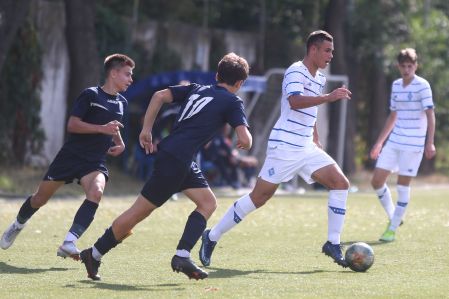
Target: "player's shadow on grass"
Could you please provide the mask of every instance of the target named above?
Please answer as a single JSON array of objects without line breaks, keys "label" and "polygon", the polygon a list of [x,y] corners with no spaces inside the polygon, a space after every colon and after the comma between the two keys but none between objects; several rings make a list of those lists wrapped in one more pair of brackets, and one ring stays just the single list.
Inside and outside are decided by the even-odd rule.
[{"label": "player's shadow on grass", "polygon": [[[180,288],[180,284],[165,284],[145,285],[141,286],[122,284],[115,284],[98,281],[87,280],[83,280],[79,283],[87,284],[92,286],[92,288],[107,290],[120,291],[157,291],[159,292],[164,290],[169,291],[182,291],[185,289],[181,287]],[[66,285],[66,287],[70,287],[77,288],[75,285]]]},{"label": "player's shadow on grass", "polygon": [[253,270],[245,271],[233,269],[229,269],[209,267],[208,270],[216,270],[213,272],[209,272],[209,278],[213,279],[214,278],[229,278],[238,276],[242,276],[252,274],[256,274],[260,273],[265,274],[282,274],[307,275],[320,273],[327,272],[335,272],[333,271],[320,270],[306,271],[277,271],[257,270]]},{"label": "player's shadow on grass", "polygon": [[40,268],[36,268],[18,267],[10,265],[4,262],[0,262],[0,273],[11,274],[30,274],[46,272],[57,271],[66,271],[70,269],[68,268],[57,268],[53,267],[44,269]]},{"label": "player's shadow on grass", "polygon": [[349,246],[353,244],[354,243],[359,242],[363,242],[371,246],[385,245],[390,243],[389,242],[377,241],[363,241],[357,240],[359,241],[352,241],[342,242],[342,245],[347,246]]}]

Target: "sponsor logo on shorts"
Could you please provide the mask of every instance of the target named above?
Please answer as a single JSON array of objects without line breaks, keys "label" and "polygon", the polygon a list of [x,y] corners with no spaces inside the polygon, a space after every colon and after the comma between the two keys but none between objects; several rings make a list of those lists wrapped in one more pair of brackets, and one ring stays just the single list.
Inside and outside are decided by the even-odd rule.
[{"label": "sponsor logo on shorts", "polygon": [[268,171],[269,176],[273,176],[275,173],[275,172],[274,168],[270,168]]},{"label": "sponsor logo on shorts", "polygon": [[413,169],[408,169],[408,172],[413,172]]},{"label": "sponsor logo on shorts", "polygon": [[53,177],[49,176],[47,176],[46,179],[50,181],[53,181],[55,179]]}]

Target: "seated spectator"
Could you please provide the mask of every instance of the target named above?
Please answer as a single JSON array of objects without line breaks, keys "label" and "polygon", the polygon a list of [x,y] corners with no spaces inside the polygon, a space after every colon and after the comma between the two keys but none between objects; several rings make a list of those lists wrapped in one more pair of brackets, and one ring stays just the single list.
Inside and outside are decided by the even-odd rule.
[{"label": "seated spectator", "polygon": [[[201,166],[203,170],[208,176],[214,173],[212,165],[214,166],[219,175],[218,181],[217,183],[217,178],[210,178],[212,183],[214,182],[218,185],[227,185],[237,189],[241,187],[250,187],[254,180],[255,179],[256,169],[258,162],[256,158],[252,156],[242,156],[232,145],[232,140],[230,134],[231,131],[229,125],[223,128],[223,132],[215,137],[206,145],[202,151],[202,156]],[[242,173],[243,181],[243,185],[240,180],[239,171]]]}]

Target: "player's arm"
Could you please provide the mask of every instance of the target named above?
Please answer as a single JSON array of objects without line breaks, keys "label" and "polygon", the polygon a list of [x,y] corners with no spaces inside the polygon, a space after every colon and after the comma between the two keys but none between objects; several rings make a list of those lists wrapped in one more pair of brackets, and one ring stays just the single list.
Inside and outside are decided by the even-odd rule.
[{"label": "player's arm", "polygon": [[314,124],[313,137],[313,141],[316,145],[317,146],[322,149],[322,146],[319,140],[319,137],[316,123]]},{"label": "player's arm", "polygon": [[112,135],[112,136],[116,135],[119,130],[124,127],[120,122],[115,120],[103,125],[98,125],[85,122],[81,120],[81,118],[74,116],[70,116],[68,122],[67,126],[67,130],[69,133],[86,134],[101,134]]},{"label": "player's arm", "polygon": [[395,111],[391,111],[382,130],[377,139],[370,152],[370,156],[373,160],[377,159],[379,155],[382,148],[383,144],[393,129],[397,116],[397,112]]},{"label": "player's arm", "polygon": [[106,153],[112,156],[117,156],[121,154],[125,149],[125,145],[121,136],[120,131],[118,131],[117,134],[113,135],[112,138],[113,141],[115,145],[109,148],[108,152]]},{"label": "player's arm", "polygon": [[352,93],[344,86],[334,90],[330,93],[322,95],[314,96],[307,96],[300,94],[293,94],[288,97],[289,102],[292,109],[302,109],[317,106],[321,104],[329,102],[333,102],[340,99],[350,99]]},{"label": "player's arm", "polygon": [[237,137],[237,148],[241,149],[248,150],[251,148],[252,144],[252,136],[247,127],[248,126],[242,125],[240,125],[235,128],[235,130]]},{"label": "player's arm", "polygon": [[146,154],[153,153],[154,147],[152,141],[152,136],[151,132],[157,115],[161,108],[164,103],[169,103],[173,102],[173,96],[172,92],[168,89],[163,90],[159,91],[154,94],[151,99],[148,107],[145,114],[142,130],[139,136],[139,141],[142,148],[144,147]]},{"label": "player's arm", "polygon": [[426,136],[425,153],[426,158],[429,159],[433,158],[436,154],[436,149],[434,143],[435,127],[435,123],[436,123],[434,110],[433,108],[425,110],[425,111],[427,118],[427,132]]}]

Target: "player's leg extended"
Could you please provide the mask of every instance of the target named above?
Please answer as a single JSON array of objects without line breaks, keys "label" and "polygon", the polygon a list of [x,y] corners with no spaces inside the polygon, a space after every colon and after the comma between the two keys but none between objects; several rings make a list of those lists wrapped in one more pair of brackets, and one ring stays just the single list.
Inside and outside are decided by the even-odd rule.
[{"label": "player's leg extended", "polygon": [[21,207],[16,218],[13,223],[9,226],[2,236],[0,242],[0,246],[2,249],[6,249],[10,247],[13,243],[15,239],[25,225],[25,224],[34,214],[41,207],[45,205],[58,188],[65,183],[61,181],[42,181],[38,187],[37,191],[32,195],[28,197]]},{"label": "player's leg extended", "polygon": [[196,204],[196,209],[190,214],[186,223],[184,231],[178,244],[175,256],[172,259],[171,264],[173,271],[182,272],[190,278],[199,279],[207,278],[208,274],[200,268],[191,260],[190,255],[191,250],[198,241],[206,227],[207,221],[215,210],[217,205],[215,196],[209,187],[202,188],[189,188],[184,190],[183,193]]},{"label": "player's leg extended", "polygon": [[389,188],[386,183],[387,178],[391,173],[391,171],[383,168],[376,167],[374,170],[372,179],[371,180],[371,184],[377,195],[381,204],[383,207],[390,221],[393,217],[394,209],[394,205],[392,199],[391,192]]},{"label": "player's leg extended", "polygon": [[86,195],[86,198],[81,205],[75,215],[72,225],[69,230],[62,245],[58,248],[57,255],[64,258],[69,257],[79,261],[79,251],[76,246],[76,242],[88,228],[94,219],[95,214],[103,194],[106,183],[105,175],[99,171],[94,171],[82,177],[80,183],[84,190]]},{"label": "player's leg extended", "polygon": [[118,245],[121,241],[130,235],[133,228],[136,225],[151,214],[157,207],[143,196],[139,195],[134,204],[114,220],[112,224],[96,242],[93,247],[84,250],[80,253],[80,257],[86,268],[88,273],[88,277],[94,280],[99,280],[98,270],[102,256]]},{"label": "player's leg extended", "polygon": [[207,230],[203,233],[201,246],[199,255],[201,261],[204,266],[209,266],[211,261],[211,255],[216,244],[223,234],[230,230],[239,223],[250,213],[265,204],[273,195],[277,189],[278,185],[265,181],[259,177],[253,190],[250,194],[245,195],[239,199],[231,206],[220,220],[211,230]]},{"label": "player's leg extended", "polygon": [[327,255],[331,256],[337,264],[345,267],[346,263],[342,254],[340,244],[340,237],[343,227],[345,217],[347,196],[348,196],[349,182],[337,164],[331,164],[319,169],[313,173],[312,178],[317,182],[327,187],[329,191],[328,204],[328,240],[323,247],[323,252]]},{"label": "player's leg extended", "polygon": [[394,211],[393,216],[387,229],[381,237],[380,240],[382,241],[389,242],[394,241],[396,229],[400,226],[408,204],[410,199],[410,184],[412,177],[408,176],[398,175],[397,187],[398,199]]}]

